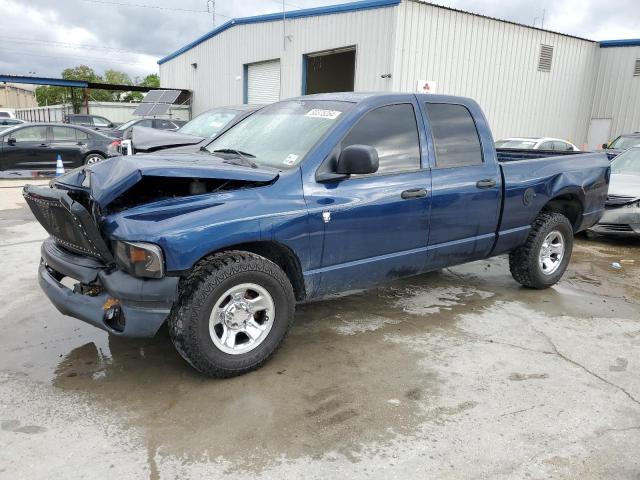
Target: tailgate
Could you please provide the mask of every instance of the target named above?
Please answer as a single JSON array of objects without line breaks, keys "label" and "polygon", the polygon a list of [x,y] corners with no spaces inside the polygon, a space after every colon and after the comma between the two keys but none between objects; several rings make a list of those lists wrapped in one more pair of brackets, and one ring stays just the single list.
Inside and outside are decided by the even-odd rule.
[{"label": "tailgate", "polygon": [[23,189],[23,195],[37,220],[54,239],[60,245],[70,250],[95,257],[107,262],[111,262],[113,258],[93,218],[84,206],[70,197],[67,191],[53,188],[28,185]]}]

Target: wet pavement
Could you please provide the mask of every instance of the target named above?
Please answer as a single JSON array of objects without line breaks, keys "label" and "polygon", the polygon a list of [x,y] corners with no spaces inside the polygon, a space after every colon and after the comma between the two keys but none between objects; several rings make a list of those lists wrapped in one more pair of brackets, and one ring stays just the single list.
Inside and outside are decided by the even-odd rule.
[{"label": "wet pavement", "polygon": [[153,340],[135,341],[116,338],[57,313],[37,286],[36,273],[44,231],[33,221],[17,190],[0,183],[0,303],[0,479],[209,478],[640,478],[640,242],[578,238],[569,270],[557,287],[544,291],[523,290],[510,278],[506,257],[472,263],[390,284],[384,287],[298,307],[294,326],[282,350],[259,371],[226,381],[201,377],[179,358],[164,330]]}]

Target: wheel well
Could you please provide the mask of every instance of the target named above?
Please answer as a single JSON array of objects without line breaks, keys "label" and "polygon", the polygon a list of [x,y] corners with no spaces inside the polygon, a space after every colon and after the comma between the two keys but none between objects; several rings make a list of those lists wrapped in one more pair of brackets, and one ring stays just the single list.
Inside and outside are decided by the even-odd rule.
[{"label": "wheel well", "polygon": [[107,158],[107,155],[104,153],[100,151],[96,150],[93,150],[88,152],[84,155],[83,159],[85,159],[89,156],[93,154],[98,154],[104,158]]},{"label": "wheel well", "polygon": [[552,199],[543,207],[542,211],[547,212],[555,212],[560,213],[568,219],[573,227],[574,231],[578,229],[583,211],[582,203],[576,194],[564,194]]},{"label": "wheel well", "polygon": [[262,241],[260,242],[253,242],[234,245],[226,247],[214,253],[230,250],[239,250],[257,254],[270,260],[280,267],[285,273],[291,282],[297,302],[305,299],[306,295],[302,270],[299,260],[295,253],[288,247],[280,243],[271,241]]}]

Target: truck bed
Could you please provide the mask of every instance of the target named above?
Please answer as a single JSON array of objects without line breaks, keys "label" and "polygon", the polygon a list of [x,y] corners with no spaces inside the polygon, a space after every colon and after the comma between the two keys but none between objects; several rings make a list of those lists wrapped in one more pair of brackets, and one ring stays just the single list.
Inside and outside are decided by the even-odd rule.
[{"label": "truck bed", "polygon": [[505,162],[552,157],[560,157],[583,154],[589,152],[573,151],[540,150],[522,149],[501,149],[496,149],[497,160],[500,162]]},{"label": "truck bed", "polygon": [[[600,153],[566,152],[568,153],[553,152],[554,156],[545,156],[546,151],[526,151],[535,153],[527,157],[520,156],[513,150],[508,150],[507,160],[500,159],[500,167],[504,192],[496,252],[508,251],[511,246],[523,242],[535,217],[542,208],[555,198],[575,198],[581,206],[580,211],[565,212],[572,223],[575,232],[581,231],[595,223],[602,214],[604,202],[608,189],[608,178],[610,167],[606,154]],[[498,158],[505,151],[501,149],[498,153]]]}]

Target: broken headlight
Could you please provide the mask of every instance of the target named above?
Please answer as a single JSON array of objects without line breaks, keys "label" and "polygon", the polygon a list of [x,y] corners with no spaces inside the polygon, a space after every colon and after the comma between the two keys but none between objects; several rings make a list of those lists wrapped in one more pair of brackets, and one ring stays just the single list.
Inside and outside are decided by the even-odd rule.
[{"label": "broken headlight", "polygon": [[160,278],[164,275],[163,255],[160,247],[154,244],[149,243],[117,241],[115,244],[115,256],[117,264],[128,273],[137,277]]}]

